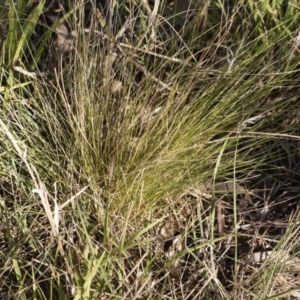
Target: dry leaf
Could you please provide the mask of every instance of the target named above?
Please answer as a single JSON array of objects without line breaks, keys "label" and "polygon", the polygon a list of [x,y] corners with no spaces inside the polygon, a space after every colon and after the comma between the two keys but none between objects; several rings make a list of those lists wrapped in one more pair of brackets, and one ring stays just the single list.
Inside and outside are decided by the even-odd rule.
[{"label": "dry leaf", "polygon": [[122,88],[122,82],[117,80],[114,80],[111,87],[111,93],[113,94],[119,92]]},{"label": "dry leaf", "polygon": [[[74,38],[65,24],[59,24],[61,25],[57,26],[55,30],[57,37],[55,41],[55,45],[59,55],[63,57],[64,56],[66,56],[69,50],[71,45]],[[47,13],[45,16],[48,19],[54,24],[57,21],[58,17],[57,15]]]}]

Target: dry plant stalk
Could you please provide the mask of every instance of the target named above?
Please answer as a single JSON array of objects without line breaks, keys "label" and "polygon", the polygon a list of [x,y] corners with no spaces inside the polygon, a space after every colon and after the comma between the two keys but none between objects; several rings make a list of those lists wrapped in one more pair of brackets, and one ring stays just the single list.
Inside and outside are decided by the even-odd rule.
[{"label": "dry plant stalk", "polygon": [[66,265],[68,274],[69,276],[66,275],[66,278],[69,283],[70,288],[68,292],[72,295],[74,295],[75,289],[74,276],[70,265],[66,257],[62,242],[59,235],[59,208],[57,204],[56,199],[53,199],[55,208],[53,217],[50,206],[48,196],[49,194],[44,184],[40,179],[39,175],[36,169],[32,164],[27,161],[26,152],[26,148],[23,152],[19,145],[21,143],[13,135],[9,129],[0,118],[0,126],[3,132],[8,138],[19,156],[24,163],[27,169],[34,184],[34,188],[31,192],[38,194],[41,200],[44,209],[52,230],[52,233],[57,242],[58,249]]}]

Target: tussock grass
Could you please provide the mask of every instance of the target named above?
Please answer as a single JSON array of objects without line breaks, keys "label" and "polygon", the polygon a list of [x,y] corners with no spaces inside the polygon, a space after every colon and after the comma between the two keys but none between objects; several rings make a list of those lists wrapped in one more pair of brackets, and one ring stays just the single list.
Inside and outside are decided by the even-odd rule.
[{"label": "tussock grass", "polygon": [[[69,26],[78,34],[65,60],[46,57],[51,51],[43,48],[49,43],[60,22],[54,23],[39,41],[37,52],[31,47],[43,5],[27,16],[22,14],[25,3],[17,8],[11,1],[2,26],[6,32],[2,45],[0,96],[2,101],[0,115],[1,166],[0,171],[0,253],[1,297],[7,299],[189,299],[273,299],[297,294],[297,282],[285,289],[279,284],[300,269],[291,268],[287,261],[297,263],[298,211],[293,199],[298,198],[298,143],[299,137],[297,31],[294,24],[297,19],[297,8],[291,5],[284,15],[279,8],[268,5],[263,9],[255,2],[245,5],[238,2],[230,9],[217,3],[190,6],[189,14],[177,10],[174,18],[172,7],[160,5],[157,12],[149,7],[135,4],[129,9],[118,3],[114,8],[126,22],[102,30],[103,19],[94,14],[89,30],[83,30],[80,22],[70,13]],[[253,265],[248,255],[258,251],[269,251],[272,255],[261,266]],[[239,207],[243,201],[247,201],[248,211]],[[277,221],[280,216],[280,228],[268,222]],[[270,249],[260,244],[271,240]],[[281,261],[281,253],[285,253],[286,259]],[[45,70],[45,65],[57,68]],[[79,12],[82,6],[73,9]]]}]

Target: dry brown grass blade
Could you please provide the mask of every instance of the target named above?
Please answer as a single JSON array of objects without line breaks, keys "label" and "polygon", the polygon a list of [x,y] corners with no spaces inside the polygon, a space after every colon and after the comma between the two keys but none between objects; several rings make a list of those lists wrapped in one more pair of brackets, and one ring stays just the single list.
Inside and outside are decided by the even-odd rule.
[{"label": "dry brown grass blade", "polygon": [[75,290],[74,277],[72,269],[67,259],[59,233],[59,224],[58,207],[55,199],[53,199],[55,208],[54,217],[52,214],[49,201],[49,194],[43,182],[42,182],[36,169],[27,159],[26,146],[24,145],[25,150],[22,150],[19,145],[23,143],[16,139],[12,133],[3,121],[4,120],[0,119],[0,126],[3,132],[7,137],[12,144],[18,155],[21,159],[25,165],[28,172],[34,184],[34,188],[31,192],[38,194],[51,227],[53,236],[56,240],[59,251],[66,265],[68,271],[68,275],[70,275],[65,277],[69,283],[70,288],[69,292],[72,296]]}]

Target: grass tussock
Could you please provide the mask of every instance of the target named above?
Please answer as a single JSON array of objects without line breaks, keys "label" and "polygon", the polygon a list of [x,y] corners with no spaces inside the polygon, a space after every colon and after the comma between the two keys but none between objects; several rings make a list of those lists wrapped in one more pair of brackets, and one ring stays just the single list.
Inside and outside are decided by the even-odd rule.
[{"label": "grass tussock", "polygon": [[0,294],[3,299],[274,299],[297,299],[299,293],[298,196],[299,169],[298,38],[298,8],[292,4],[281,6],[270,1],[245,3],[241,1],[191,3],[187,6],[160,1],[153,4],[116,1],[109,19],[94,7],[89,7],[90,19],[84,20],[87,10],[79,3],[61,13],[57,19],[50,18],[43,2],[33,8],[24,1],[8,1],[0,10],[1,55],[0,96],[1,101],[0,120]]}]

